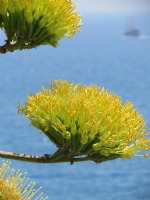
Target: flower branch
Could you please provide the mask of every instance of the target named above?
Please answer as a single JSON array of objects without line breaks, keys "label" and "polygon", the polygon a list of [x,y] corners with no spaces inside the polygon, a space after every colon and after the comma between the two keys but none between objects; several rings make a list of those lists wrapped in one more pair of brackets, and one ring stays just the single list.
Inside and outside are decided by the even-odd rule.
[{"label": "flower branch", "polygon": [[[150,148],[149,144],[150,140],[148,137],[149,133],[146,127],[146,124],[141,114],[139,114],[137,109],[133,109],[132,102],[127,101],[123,106],[120,97],[103,89],[101,90],[98,86],[91,85],[88,87],[81,84],[73,85],[75,84],[68,81],[56,80],[54,83],[50,81],[50,91],[42,87],[42,92],[37,93],[34,95],[30,94],[24,108],[19,102],[18,109],[18,113],[23,113],[31,121],[31,125],[42,131],[59,149],[57,153],[46,157],[46,162],[71,162],[91,160],[99,163],[118,158],[127,159],[133,156],[141,156],[139,152],[147,150]],[[148,154],[144,154],[143,157],[148,157]],[[60,153],[60,158],[56,155]]]},{"label": "flower branch", "polygon": [[81,16],[77,14],[80,11],[73,11],[76,7],[74,3],[70,0],[71,1],[65,0],[62,1],[58,0],[33,0],[35,1],[28,0],[24,1],[24,0],[17,1],[8,0],[6,1],[0,0],[0,27],[4,32],[7,38],[6,40],[6,44],[0,47],[0,53],[11,52],[18,49],[22,50],[23,49],[29,49],[34,48],[41,45],[50,45],[54,47],[58,46],[58,41],[64,37],[69,38],[73,36],[77,31],[81,32],[79,28],[81,25]]},{"label": "flower branch", "polygon": [[42,156],[33,155],[27,154],[14,153],[12,152],[0,151],[0,157],[3,158],[28,162],[39,163],[47,163],[51,164],[56,163],[62,163],[67,162],[71,164],[76,163],[74,162],[92,161],[93,161],[98,164],[108,160],[112,160],[117,158],[119,157],[118,155],[114,155],[112,156],[106,157],[102,155],[84,155],[76,156],[78,155],[73,156],[68,153],[66,149],[61,149],[63,150],[58,150],[56,153],[52,154],[45,154]]}]

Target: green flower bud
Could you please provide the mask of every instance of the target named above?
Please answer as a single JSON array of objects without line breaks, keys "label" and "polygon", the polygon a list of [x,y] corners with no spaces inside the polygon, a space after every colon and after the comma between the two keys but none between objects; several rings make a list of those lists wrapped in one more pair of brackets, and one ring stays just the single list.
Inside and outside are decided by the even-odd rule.
[{"label": "green flower bud", "polygon": [[74,122],[71,124],[71,127],[70,132],[73,134],[71,135],[76,135],[77,133],[77,128],[75,123]]},{"label": "green flower bud", "polygon": [[80,141],[82,145],[84,145],[88,143],[88,135],[83,133],[81,136],[81,141]]},{"label": "green flower bud", "polygon": [[28,24],[29,24],[33,22],[33,16],[32,12],[31,7],[28,6],[25,10],[24,13],[24,19],[25,17]]},{"label": "green flower bud", "polygon": [[64,132],[63,133],[63,137],[66,139],[70,139],[71,137],[71,136],[70,132],[66,131]]}]

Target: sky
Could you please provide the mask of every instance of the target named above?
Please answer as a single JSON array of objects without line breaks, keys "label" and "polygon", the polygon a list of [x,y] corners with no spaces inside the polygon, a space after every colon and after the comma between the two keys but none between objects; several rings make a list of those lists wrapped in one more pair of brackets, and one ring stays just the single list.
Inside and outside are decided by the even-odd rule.
[{"label": "sky", "polygon": [[114,12],[135,11],[150,12],[150,0],[73,0],[75,3],[77,7],[77,9],[82,10],[82,12]]}]

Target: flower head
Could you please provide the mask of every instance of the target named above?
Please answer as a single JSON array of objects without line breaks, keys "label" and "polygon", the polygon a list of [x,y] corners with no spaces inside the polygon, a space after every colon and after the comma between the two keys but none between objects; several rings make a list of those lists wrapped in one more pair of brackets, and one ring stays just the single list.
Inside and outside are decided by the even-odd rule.
[{"label": "flower head", "polygon": [[71,37],[75,34],[77,30],[80,31],[79,28],[81,25],[81,16],[77,15],[79,11],[73,12],[73,11],[76,6],[71,0],[0,0],[0,27],[5,31],[7,38],[7,42],[6,49],[8,46],[8,44],[11,44],[13,50],[18,49],[27,49],[35,47],[40,45],[44,45],[49,44],[55,47],[57,46],[60,39],[64,37]]},{"label": "flower head", "polygon": [[10,166],[11,163],[7,161],[3,161],[0,170],[0,199],[5,200],[32,200],[33,198],[37,200],[44,200],[48,199],[48,197],[44,198],[42,196],[43,193],[37,196],[37,192],[41,189],[41,187],[37,190],[34,189],[35,184],[34,182],[30,182],[28,185],[27,183],[29,180],[29,178],[26,178],[26,174],[25,172],[23,177],[22,172],[21,174],[20,170],[16,171],[12,169],[11,171]]},{"label": "flower head", "polygon": [[[52,83],[50,83],[50,91],[42,87],[42,91],[34,95],[31,94],[28,99],[24,108],[19,104],[18,111],[23,113],[31,120],[31,124],[45,133],[50,140],[56,144],[59,149],[68,148],[71,155],[87,155],[108,157],[109,159],[120,157],[124,159],[137,155],[136,153],[142,150],[148,150],[150,140],[147,138],[148,132],[146,128],[146,124],[141,114],[139,114],[137,109],[134,109],[132,103],[127,100],[123,106],[120,97],[103,89],[102,90],[97,86],[91,85],[88,87],[81,84],[76,85],[72,82],[59,80]],[[144,157],[148,157],[146,153]]]}]

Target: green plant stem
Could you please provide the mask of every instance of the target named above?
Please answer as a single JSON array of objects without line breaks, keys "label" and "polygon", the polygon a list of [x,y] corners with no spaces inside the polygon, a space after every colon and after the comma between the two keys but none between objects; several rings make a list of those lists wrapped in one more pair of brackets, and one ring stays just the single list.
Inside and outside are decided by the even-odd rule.
[{"label": "green plant stem", "polygon": [[60,149],[56,152],[53,154],[44,154],[44,156],[40,156],[27,154],[23,154],[10,152],[0,151],[0,157],[3,158],[11,159],[16,160],[28,162],[39,163],[61,163],[68,162],[71,164],[76,163],[74,162],[92,161],[98,164],[109,160],[113,160],[121,157],[119,156],[121,155],[113,154],[111,155],[106,157],[106,156],[98,154],[88,155],[82,156],[72,155],[68,150],[64,148],[65,149]]},{"label": "green plant stem", "polygon": [[16,160],[28,162],[39,163],[55,163],[70,162],[72,165],[75,162],[79,162],[84,161],[91,160],[91,156],[90,156],[75,158],[71,156],[71,158],[69,155],[65,155],[66,149],[61,149],[63,150],[59,150],[55,153],[51,155],[47,154],[46,154],[43,156],[39,156],[27,154],[23,154],[10,152],[0,151],[0,157],[3,158],[11,159]]},{"label": "green plant stem", "polygon": [[54,163],[58,163],[69,162],[72,164],[76,162],[80,162],[89,161],[93,160],[91,158],[91,156],[87,156],[85,157],[73,158],[75,157],[69,158],[65,157],[58,160],[59,161],[55,160]]},{"label": "green plant stem", "polygon": [[2,54],[6,53],[2,46],[0,46],[0,53]]},{"label": "green plant stem", "polygon": [[0,157],[3,158],[18,160],[23,161],[29,162],[42,163],[47,163],[47,162],[51,163],[56,160],[57,160],[62,157],[64,156],[64,151],[65,153],[66,149],[62,149],[51,155],[50,154],[46,154],[43,156],[38,156],[27,154],[23,154],[10,152],[0,151]]},{"label": "green plant stem", "polygon": [[3,54],[7,52],[13,52],[14,50],[21,49],[21,47],[24,45],[25,41],[26,40],[21,39],[19,40],[15,43],[14,44],[10,44],[10,43],[6,41],[6,43],[2,46],[0,46],[0,53]]},{"label": "green plant stem", "polygon": [[40,156],[36,156],[27,154],[23,154],[10,152],[0,151],[0,156],[1,158],[5,158],[10,159],[23,161],[30,162],[38,162],[38,161],[41,157]]}]

